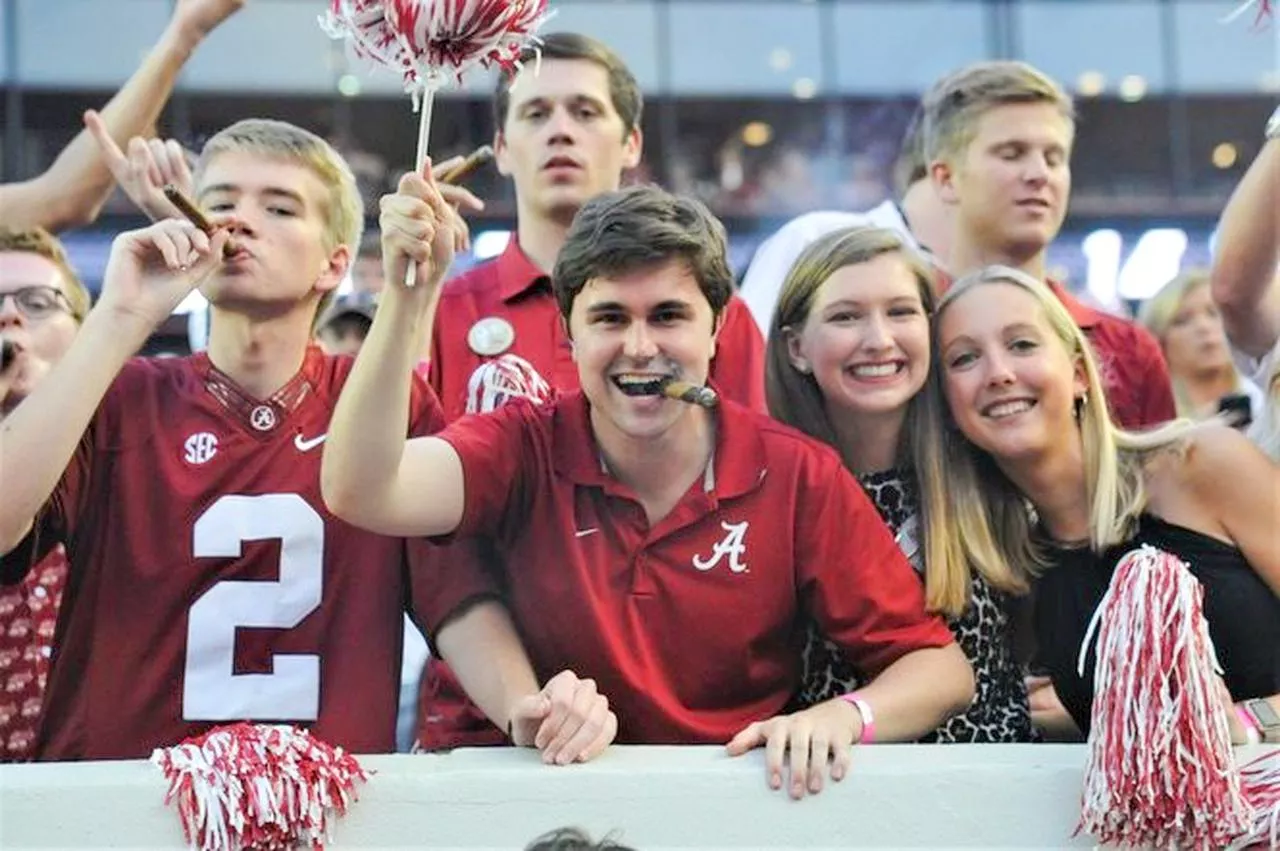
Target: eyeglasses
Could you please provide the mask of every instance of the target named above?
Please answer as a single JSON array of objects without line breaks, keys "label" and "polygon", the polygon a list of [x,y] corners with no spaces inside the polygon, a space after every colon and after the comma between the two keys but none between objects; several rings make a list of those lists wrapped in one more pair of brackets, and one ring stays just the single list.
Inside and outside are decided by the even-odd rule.
[{"label": "eyeglasses", "polygon": [[38,321],[49,317],[58,312],[74,314],[66,297],[59,289],[49,286],[29,286],[6,292],[0,292],[0,310],[2,310],[7,299],[12,296],[19,312],[29,320]]}]

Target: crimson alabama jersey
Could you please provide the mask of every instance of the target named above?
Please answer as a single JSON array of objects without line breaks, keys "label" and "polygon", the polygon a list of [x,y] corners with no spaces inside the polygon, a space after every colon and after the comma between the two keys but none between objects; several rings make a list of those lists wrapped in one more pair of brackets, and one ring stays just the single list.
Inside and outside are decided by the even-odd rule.
[{"label": "crimson alabama jersey", "polygon": [[[202,354],[180,359],[137,359],[128,364],[109,390],[60,482],[25,542],[0,562],[3,582],[14,582],[58,540],[66,543],[70,566],[36,752],[39,759],[137,758],[220,724],[242,720],[297,723],[356,753],[394,750],[404,608],[410,596],[403,541],[350,527],[327,512],[318,489],[322,447],[333,408],[352,361],[326,356],[312,347],[299,374],[269,401],[250,400]],[[426,385],[416,379],[410,433],[427,433],[439,426],[439,407]]]}]

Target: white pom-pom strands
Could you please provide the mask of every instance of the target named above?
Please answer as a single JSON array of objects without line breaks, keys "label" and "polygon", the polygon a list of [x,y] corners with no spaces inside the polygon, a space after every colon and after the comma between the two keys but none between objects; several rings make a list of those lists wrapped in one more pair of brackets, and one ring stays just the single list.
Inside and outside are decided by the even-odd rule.
[{"label": "white pom-pom strands", "polygon": [[203,851],[242,851],[246,849],[288,849],[311,846],[321,848],[330,840],[333,819],[342,815],[356,798],[355,787],[369,777],[354,757],[298,728],[241,723],[215,729],[179,745],[155,750],[150,760],[163,770],[169,782],[165,803],[175,802],[189,847]]},{"label": "white pom-pom strands", "polygon": [[1080,828],[1102,843],[1127,847],[1220,849],[1271,830],[1273,838],[1280,790],[1280,770],[1261,764],[1242,771],[1234,764],[1227,717],[1217,678],[1218,667],[1203,610],[1203,589],[1183,562],[1169,554],[1146,545],[1122,557],[1085,636],[1078,663],[1083,676],[1088,650],[1096,633],[1097,655]]}]

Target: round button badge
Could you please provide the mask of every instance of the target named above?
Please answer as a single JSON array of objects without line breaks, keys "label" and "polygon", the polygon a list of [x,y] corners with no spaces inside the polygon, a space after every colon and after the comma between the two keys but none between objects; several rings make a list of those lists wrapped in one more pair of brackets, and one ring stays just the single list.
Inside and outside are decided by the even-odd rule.
[{"label": "round button badge", "polygon": [[482,356],[496,356],[506,351],[514,343],[515,331],[511,323],[500,317],[487,317],[479,320],[472,326],[467,335],[467,342],[473,352]]}]

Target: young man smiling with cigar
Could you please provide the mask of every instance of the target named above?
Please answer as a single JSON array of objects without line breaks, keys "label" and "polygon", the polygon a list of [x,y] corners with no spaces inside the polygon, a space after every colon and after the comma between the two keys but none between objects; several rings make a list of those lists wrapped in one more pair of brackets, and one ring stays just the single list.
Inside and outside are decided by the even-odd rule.
[{"label": "young man smiling with cigar", "polygon": [[[493,101],[497,169],[512,180],[517,208],[516,231],[502,255],[453,279],[442,288],[427,348],[429,379],[450,422],[465,413],[489,410],[512,396],[538,397],[578,388],[578,374],[549,279],[575,213],[591,198],[619,187],[626,171],[639,165],[643,146],[641,91],[630,69],[608,45],[578,33],[554,33],[543,36],[536,52],[530,51],[519,74],[501,77]],[[502,743],[505,737],[466,698],[446,665],[432,657],[423,673],[418,741],[422,748],[435,749]],[[709,377],[723,396],[763,412],[764,344],[744,303],[735,296],[728,303]],[[490,562],[494,557],[486,541],[476,539],[445,548],[415,547],[415,555],[429,563],[438,558],[454,566],[466,561]],[[463,195],[445,198],[473,210],[479,200]]]},{"label": "young man smiling with cigar", "polygon": [[[783,786],[783,750],[790,744],[790,794],[820,791],[831,756],[835,780],[847,771],[853,742],[913,740],[968,703],[974,691],[971,671],[942,621],[925,613],[920,584],[869,501],[832,451],[731,400],[711,409],[655,394],[664,379],[705,383],[732,290],[723,229],[700,204],[646,186],[596,196],[579,211],[556,262],[552,284],[582,388],[542,405],[518,399],[485,416],[460,419],[434,438],[404,438],[415,344],[454,244],[444,203],[431,183],[421,190],[384,200],[382,226],[389,281],[399,281],[409,257],[419,264],[417,287],[390,286],[334,414],[322,469],[322,492],[331,510],[350,522],[384,534],[491,537],[501,556],[492,574],[466,563],[437,566],[425,623],[469,694],[503,728],[508,706],[529,689],[527,662],[539,676],[572,677],[609,701],[609,714],[584,721],[555,762],[591,757],[613,738],[630,743],[728,743],[731,754],[765,745],[770,785]],[[799,685],[804,625],[811,616],[873,680],[861,691],[791,715],[781,714]],[[484,608],[484,619],[448,619],[453,609],[480,593],[502,601]]]}]

